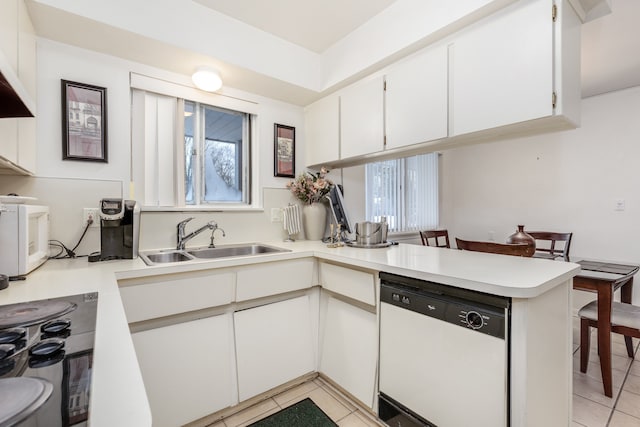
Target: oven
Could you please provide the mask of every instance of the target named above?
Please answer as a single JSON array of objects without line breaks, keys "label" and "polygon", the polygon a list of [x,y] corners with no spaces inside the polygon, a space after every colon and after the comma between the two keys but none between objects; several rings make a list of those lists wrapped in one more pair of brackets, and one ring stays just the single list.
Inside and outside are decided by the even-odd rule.
[{"label": "oven", "polygon": [[77,426],[88,426],[91,377],[98,294],[94,292],[66,297],[20,303],[0,306],[0,397],[0,426],[40,427]]},{"label": "oven", "polygon": [[407,427],[508,426],[509,400],[508,370],[509,350],[508,334],[510,299],[381,272],[380,353],[378,414],[381,420],[393,427]]}]

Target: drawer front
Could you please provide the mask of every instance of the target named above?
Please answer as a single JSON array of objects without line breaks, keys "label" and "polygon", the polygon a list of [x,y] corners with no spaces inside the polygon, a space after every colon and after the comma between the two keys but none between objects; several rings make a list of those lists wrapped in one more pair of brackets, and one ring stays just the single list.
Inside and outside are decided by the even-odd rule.
[{"label": "drawer front", "polygon": [[376,277],[374,273],[364,272],[330,264],[320,263],[320,279],[322,287],[335,293],[343,295],[373,306],[376,306],[376,295],[375,291]]},{"label": "drawer front", "polygon": [[314,285],[313,280],[313,271],[315,260],[310,258],[301,259],[270,263],[241,268],[237,273],[237,280],[236,301],[243,301],[312,287]]},{"label": "drawer front", "polygon": [[226,305],[233,301],[235,278],[235,273],[231,272],[221,273],[199,273],[152,277],[153,282],[119,287],[128,322],[130,323],[217,306]]}]

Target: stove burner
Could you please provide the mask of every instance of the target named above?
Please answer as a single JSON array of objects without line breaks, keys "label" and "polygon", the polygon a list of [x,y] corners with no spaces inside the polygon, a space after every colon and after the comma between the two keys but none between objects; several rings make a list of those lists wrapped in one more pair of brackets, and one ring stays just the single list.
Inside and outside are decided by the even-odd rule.
[{"label": "stove burner", "polygon": [[76,309],[77,305],[68,301],[45,300],[33,302],[15,304],[5,307],[0,307],[0,329],[4,329],[19,326],[29,326],[40,323],[47,320],[64,315]]},{"label": "stove burner", "polygon": [[7,397],[3,399],[3,405],[0,405],[0,425],[15,425],[27,418],[44,404],[52,394],[53,386],[49,381],[40,378],[24,377],[18,378],[9,378],[0,380],[0,395]]}]

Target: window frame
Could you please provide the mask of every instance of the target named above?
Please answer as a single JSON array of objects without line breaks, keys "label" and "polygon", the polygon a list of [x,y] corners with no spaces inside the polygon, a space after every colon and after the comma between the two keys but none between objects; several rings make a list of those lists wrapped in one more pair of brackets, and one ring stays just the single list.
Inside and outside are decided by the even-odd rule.
[{"label": "window frame", "polygon": [[[178,114],[177,107],[174,130],[173,173],[183,177],[181,185],[177,185],[178,180],[174,178],[173,203],[164,205],[147,203],[145,168],[148,160],[145,156],[145,123],[134,123],[136,111],[132,107],[132,133],[130,197],[140,201],[141,211],[160,212],[186,212],[263,211],[263,198],[259,183],[259,142],[258,138],[262,108],[258,102],[218,93],[207,93],[186,85],[131,72],[130,79],[132,106],[136,106],[135,99],[144,108],[144,94],[171,97],[176,100],[185,99],[216,107],[245,113],[249,115],[250,121],[248,132],[250,138],[247,168],[249,188],[248,204],[226,204],[186,205],[184,195],[184,121]],[[178,152],[183,154],[177,157]]]}]

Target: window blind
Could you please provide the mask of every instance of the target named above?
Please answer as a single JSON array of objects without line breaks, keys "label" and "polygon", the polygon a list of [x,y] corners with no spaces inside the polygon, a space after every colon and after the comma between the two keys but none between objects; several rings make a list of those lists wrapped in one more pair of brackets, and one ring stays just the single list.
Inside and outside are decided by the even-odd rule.
[{"label": "window blind", "polygon": [[409,232],[438,227],[439,218],[438,153],[430,153],[413,157],[377,162],[366,165],[365,177],[366,181],[366,218],[370,221],[381,221],[382,217],[386,217],[390,232]]}]

